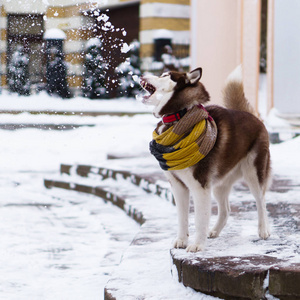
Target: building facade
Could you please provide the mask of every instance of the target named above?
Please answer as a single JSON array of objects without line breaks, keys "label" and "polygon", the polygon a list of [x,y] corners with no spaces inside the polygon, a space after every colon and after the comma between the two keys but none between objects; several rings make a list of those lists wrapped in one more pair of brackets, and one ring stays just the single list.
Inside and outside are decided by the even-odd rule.
[{"label": "building facade", "polygon": [[124,43],[130,44],[134,40],[138,40],[140,44],[140,56],[142,60],[142,70],[148,70],[152,68],[153,62],[160,54],[162,47],[166,44],[172,44],[173,52],[178,58],[189,56],[190,34],[190,0],[162,0],[158,1],[150,0],[104,0],[93,3],[88,1],[72,0],[38,0],[34,1],[3,0],[0,5],[0,29],[1,85],[5,87],[7,83],[8,66],[14,51],[20,45],[24,48],[29,57],[29,68],[30,80],[33,86],[45,81],[46,65],[46,49],[45,34],[52,29],[59,29],[64,33],[63,48],[64,55],[68,68],[68,83],[71,88],[79,90],[82,82],[83,63],[86,43],[90,39],[98,36],[103,43],[103,56],[109,66],[108,74],[110,89],[114,89],[114,68],[127,56],[121,49]]},{"label": "building facade", "polygon": [[192,53],[192,67],[201,66],[204,68],[202,80],[207,87],[211,95],[211,100],[215,103],[222,103],[222,91],[227,77],[239,64],[243,64],[243,72],[245,92],[249,101],[256,110],[258,110],[259,64],[260,55],[261,1],[253,0],[228,0],[224,1],[212,0],[192,0],[192,32],[193,36]]},{"label": "building facade", "polygon": [[[300,39],[298,34],[300,27],[300,0],[228,0],[224,1],[214,0],[191,0],[191,6],[191,56],[191,68],[202,66],[203,70],[202,80],[210,93],[212,102],[221,104],[222,100],[222,89],[228,75],[237,65],[242,64],[243,68],[243,78],[246,96],[256,111],[264,111],[267,115],[273,107],[278,116],[287,120],[291,125],[300,125],[300,102],[299,98],[300,80]],[[264,70],[261,69],[262,57],[265,62]],[[267,73],[262,75],[262,71]]]}]

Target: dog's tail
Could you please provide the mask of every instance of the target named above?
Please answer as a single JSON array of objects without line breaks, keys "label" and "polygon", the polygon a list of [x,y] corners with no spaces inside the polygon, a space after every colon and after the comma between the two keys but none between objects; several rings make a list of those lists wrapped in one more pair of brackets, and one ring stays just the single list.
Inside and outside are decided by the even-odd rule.
[{"label": "dog's tail", "polygon": [[223,90],[223,98],[225,107],[231,109],[248,112],[252,114],[256,114],[254,110],[248,101],[245,96],[244,91],[242,76],[242,67],[240,64],[228,77],[226,81],[226,84]]}]

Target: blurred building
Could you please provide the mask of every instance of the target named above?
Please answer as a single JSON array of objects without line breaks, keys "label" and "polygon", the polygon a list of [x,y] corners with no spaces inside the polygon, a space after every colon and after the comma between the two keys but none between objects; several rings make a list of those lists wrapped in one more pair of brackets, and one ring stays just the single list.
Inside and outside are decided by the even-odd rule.
[{"label": "blurred building", "polygon": [[[1,0],[0,5],[0,30],[1,80],[2,86],[6,86],[8,67],[12,54],[18,45],[23,45],[29,56],[29,66],[30,80],[33,86],[45,81],[47,47],[53,46],[62,47],[68,67],[68,81],[71,88],[75,89],[81,86],[85,46],[88,40],[93,37],[99,37],[103,43],[103,55],[109,66],[108,72],[112,91],[114,86],[114,69],[127,55],[120,50],[124,42],[129,44],[134,40],[140,40],[140,54],[143,70],[151,69],[154,60],[160,59],[162,48],[167,44],[173,45],[174,54],[179,57],[185,57],[189,55],[190,34],[190,0],[164,0],[160,1],[148,0],[101,0],[94,2],[75,0],[38,0],[34,1],[26,0]],[[52,34],[47,36],[47,31],[58,28],[62,33]]]},{"label": "blurred building", "polygon": [[206,86],[214,103],[221,103],[223,86],[228,75],[238,64],[243,64],[243,77],[246,96],[256,110],[267,114],[272,108],[276,108],[276,114],[294,125],[300,125],[300,60],[299,56],[300,50],[300,38],[298,33],[300,29],[300,0],[228,0],[224,1],[216,0],[191,0],[191,68],[201,66],[203,69],[202,80]]},{"label": "blurred building", "polygon": [[236,68],[239,64],[243,64],[244,81],[245,91],[248,98],[254,107],[258,109],[258,93],[260,66],[260,60],[261,10],[261,1],[253,0],[228,0],[224,1],[212,0],[192,0],[192,30],[193,34],[192,53],[192,67],[202,66],[203,70],[203,75],[202,80],[207,87],[213,102],[220,103],[222,99],[222,89],[228,74]]},{"label": "blurred building", "polygon": [[[129,44],[134,40],[140,41],[140,56],[142,60],[142,71],[160,71],[155,66],[155,61],[159,61],[165,45],[172,45],[174,56],[178,58],[190,57],[190,66],[186,63],[186,69],[200,67],[204,68],[202,80],[210,93],[213,102],[220,103],[222,98],[221,91],[227,76],[238,64],[243,64],[243,72],[246,95],[257,111],[261,105],[259,97],[262,93],[267,100],[264,104],[266,113],[275,106],[280,116],[299,123],[300,109],[299,93],[300,85],[300,39],[298,33],[300,29],[300,0],[294,0],[122,0],[100,0],[93,2],[86,0],[1,0],[0,5],[0,59],[1,85],[5,87],[9,63],[14,50],[20,44],[25,47],[30,60],[29,66],[30,80],[33,85],[45,81],[47,48],[55,45],[62,48],[68,67],[68,81],[71,88],[75,89],[81,87],[85,46],[90,38],[99,37],[103,44],[103,55],[109,66],[108,74],[112,97],[115,81],[114,69],[127,55],[120,50],[124,42]],[[50,35],[50,40],[45,41],[45,35],[54,28],[61,31],[55,35]]]}]

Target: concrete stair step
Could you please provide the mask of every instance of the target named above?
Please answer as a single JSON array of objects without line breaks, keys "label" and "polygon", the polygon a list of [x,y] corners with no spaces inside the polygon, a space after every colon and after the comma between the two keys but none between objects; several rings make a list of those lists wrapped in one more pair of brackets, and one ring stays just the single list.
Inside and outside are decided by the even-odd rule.
[{"label": "concrete stair step", "polygon": [[154,179],[158,177],[157,173],[153,174],[149,173],[143,174],[138,174],[125,170],[118,170],[102,167],[98,167],[87,165],[78,165],[74,166],[65,164],[61,164],[60,169],[60,173],[69,175],[74,174],[78,175],[82,177],[95,176],[102,180],[109,178],[112,178],[116,180],[120,179],[124,179],[142,189],[148,193],[151,193],[171,203],[175,204],[173,196],[169,188],[161,185]]},{"label": "concrete stair step", "polygon": [[85,193],[92,194],[103,199],[103,200],[108,201],[117,206],[126,212],[126,214],[132,218],[140,224],[143,224],[145,221],[142,212],[137,209],[134,204],[134,200],[136,197],[136,192],[134,195],[131,187],[127,189],[124,185],[120,186],[116,181],[112,180],[103,182],[99,182],[88,180],[78,177],[70,176],[70,178],[65,177],[54,179],[45,179],[44,182],[45,187],[50,188],[59,188]]}]

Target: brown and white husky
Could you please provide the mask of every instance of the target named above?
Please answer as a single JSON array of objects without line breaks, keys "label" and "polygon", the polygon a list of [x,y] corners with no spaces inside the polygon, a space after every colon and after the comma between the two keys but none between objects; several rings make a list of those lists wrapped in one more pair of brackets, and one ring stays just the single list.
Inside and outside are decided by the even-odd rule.
[{"label": "brown and white husky", "polygon": [[[140,84],[146,92],[142,97],[142,103],[154,106],[153,114],[158,118],[162,118],[155,130],[156,135],[162,134],[182,120],[195,106],[199,107],[199,112],[205,110],[208,114],[206,122],[214,121],[217,131],[214,145],[205,157],[195,164],[182,169],[165,171],[166,176],[171,185],[178,212],[178,234],[173,246],[177,248],[187,248],[187,251],[193,252],[202,251],[205,247],[207,237],[214,238],[218,236],[226,224],[230,210],[228,197],[232,186],[237,179],[242,178],[246,181],[256,201],[258,213],[258,234],[263,239],[267,239],[270,235],[265,200],[265,194],[270,181],[270,161],[268,133],[264,125],[253,113],[252,109],[244,95],[241,66],[229,75],[224,90],[224,107],[213,105],[203,107],[210,99],[208,92],[200,81],[202,69],[198,68],[188,73],[171,71],[160,76],[146,75],[141,78]],[[194,202],[195,216],[195,240],[192,244],[188,245],[189,234],[188,229],[189,201],[191,195]],[[218,218],[214,227],[209,232],[209,223],[211,211],[211,193],[212,191],[218,203]]]}]

